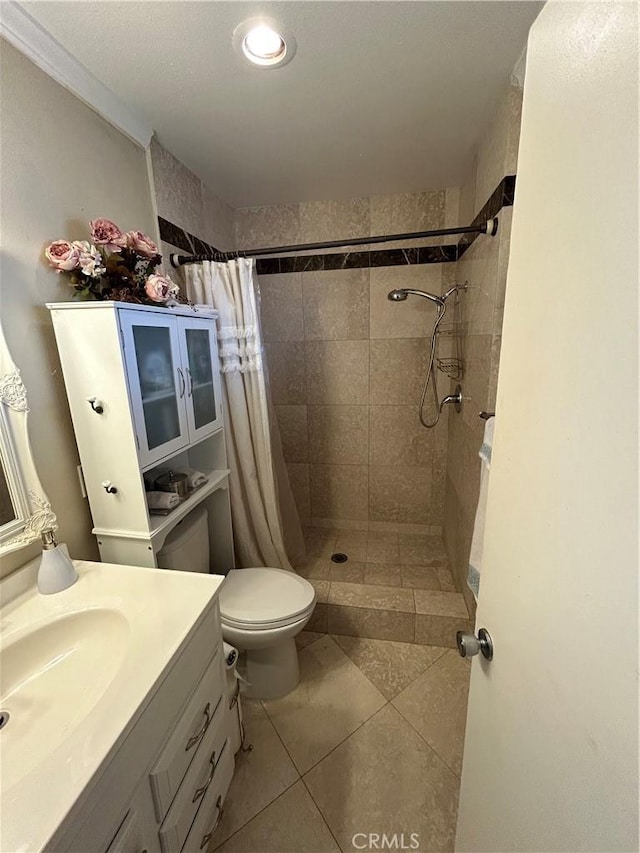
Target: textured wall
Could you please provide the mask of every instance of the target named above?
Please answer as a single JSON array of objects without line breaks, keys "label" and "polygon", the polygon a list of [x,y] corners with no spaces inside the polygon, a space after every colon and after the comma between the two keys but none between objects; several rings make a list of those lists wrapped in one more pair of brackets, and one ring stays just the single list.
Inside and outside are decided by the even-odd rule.
[{"label": "textured wall", "polygon": [[[456,265],[458,282],[468,281],[469,288],[456,307],[456,326],[460,331],[459,344],[465,367],[463,390],[465,401],[461,416],[450,416],[449,426],[444,519],[444,537],[456,584],[463,591],[471,608],[473,599],[466,585],[469,552],[479,492],[480,464],[478,454],[482,441],[485,422],[477,416],[481,410],[493,411],[495,406],[512,214],[513,207],[505,207],[499,215],[499,229],[497,237],[479,236]],[[522,88],[512,84],[503,98],[484,135],[460,195],[462,215],[469,219],[481,208],[504,175],[516,173],[522,98]]]},{"label": "textured wall", "polygon": [[[50,316],[44,302],[68,301],[73,294],[64,278],[55,274],[43,261],[43,248],[56,238],[88,239],[88,220],[105,215],[126,230],[136,228],[154,235],[156,226],[148,180],[145,152],[58,84],[7,43],[2,42],[2,179],[1,214],[3,243],[1,276],[2,325],[11,353],[24,378],[31,410],[29,426],[36,466],[60,523],[60,539],[67,542],[74,558],[97,559],[97,550],[87,501],[81,497],[76,470],[79,461]],[[38,552],[37,546],[2,560],[4,572]]]},{"label": "textured wall", "polygon": [[[292,273],[259,277],[268,367],[289,471],[302,520],[313,525],[365,529],[440,532],[443,518],[447,434],[445,418],[436,430],[426,430],[418,423],[418,404],[426,366],[434,309],[422,299],[393,304],[386,299],[388,290],[398,287],[420,287],[439,293],[453,283],[455,264],[420,265]],[[346,202],[310,202],[237,211],[237,241],[239,248],[319,241],[438,228],[457,220],[457,190],[354,199]]]},{"label": "textured wall", "polygon": [[[193,173],[166,149],[154,138],[151,144],[151,154],[158,215],[221,250],[232,250],[235,246],[235,211],[204,185],[198,176]],[[163,254],[173,250],[184,254],[183,249],[165,244]]]}]

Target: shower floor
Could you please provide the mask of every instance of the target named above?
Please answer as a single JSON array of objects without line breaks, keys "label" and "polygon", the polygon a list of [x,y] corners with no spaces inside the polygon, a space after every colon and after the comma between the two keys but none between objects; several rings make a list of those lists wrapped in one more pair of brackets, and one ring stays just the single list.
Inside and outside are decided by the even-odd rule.
[{"label": "shower floor", "polygon": [[[295,566],[297,572],[313,583],[317,594],[317,605],[307,629],[315,632],[454,648],[456,630],[470,631],[472,627],[463,597],[455,588],[443,543],[440,537],[422,535],[334,530],[312,528],[305,531],[307,551],[305,560]],[[347,562],[333,563],[331,556],[337,553],[347,554]]]}]

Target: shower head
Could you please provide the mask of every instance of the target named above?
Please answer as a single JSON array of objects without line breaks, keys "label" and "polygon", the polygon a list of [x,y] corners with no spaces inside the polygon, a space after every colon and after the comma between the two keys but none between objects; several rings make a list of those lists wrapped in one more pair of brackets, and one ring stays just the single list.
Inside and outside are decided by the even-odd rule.
[{"label": "shower head", "polygon": [[421,290],[409,288],[402,288],[389,291],[387,298],[391,301],[405,301],[409,295],[413,295],[420,296],[434,303],[439,306],[443,306],[445,304],[445,300],[441,297]]}]

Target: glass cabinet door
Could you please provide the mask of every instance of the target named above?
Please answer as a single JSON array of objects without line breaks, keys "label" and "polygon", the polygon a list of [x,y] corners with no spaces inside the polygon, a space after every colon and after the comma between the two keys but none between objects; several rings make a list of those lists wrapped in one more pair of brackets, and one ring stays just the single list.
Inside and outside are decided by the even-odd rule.
[{"label": "glass cabinet door", "polygon": [[197,318],[180,319],[183,353],[183,362],[186,368],[187,384],[186,397],[190,436],[192,441],[200,439],[214,432],[222,426],[220,399],[220,386],[216,336],[214,321]]},{"label": "glass cabinet door", "polygon": [[186,372],[181,364],[176,317],[126,310],[120,313],[132,406],[138,439],[141,462],[143,467],[161,459],[187,445],[189,440],[186,413],[184,402],[187,386]]}]

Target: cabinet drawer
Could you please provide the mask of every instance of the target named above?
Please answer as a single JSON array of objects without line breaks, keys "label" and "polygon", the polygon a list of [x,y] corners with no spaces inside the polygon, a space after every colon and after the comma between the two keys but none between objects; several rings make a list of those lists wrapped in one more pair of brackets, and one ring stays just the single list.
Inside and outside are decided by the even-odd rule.
[{"label": "cabinet drawer", "polygon": [[[163,853],[179,853],[198,810],[212,785],[216,784],[219,776],[218,769],[223,754],[231,751],[226,735],[224,709],[219,719],[213,721],[205,739],[183,782],[161,827],[159,833]],[[225,702],[221,702],[219,708],[223,709]]]},{"label": "cabinet drawer", "polygon": [[161,822],[168,811],[181,783],[203,740],[207,738],[214,723],[219,726],[224,716],[224,704],[223,697],[225,684],[221,650],[219,648],[204,673],[199,685],[192,695],[170,738],[150,773],[150,780],[158,822]]},{"label": "cabinet drawer", "polygon": [[217,765],[213,780],[207,791],[182,849],[181,853],[201,853],[208,847],[217,826],[222,816],[224,800],[233,776],[235,762],[231,742],[227,740],[224,750]]}]

